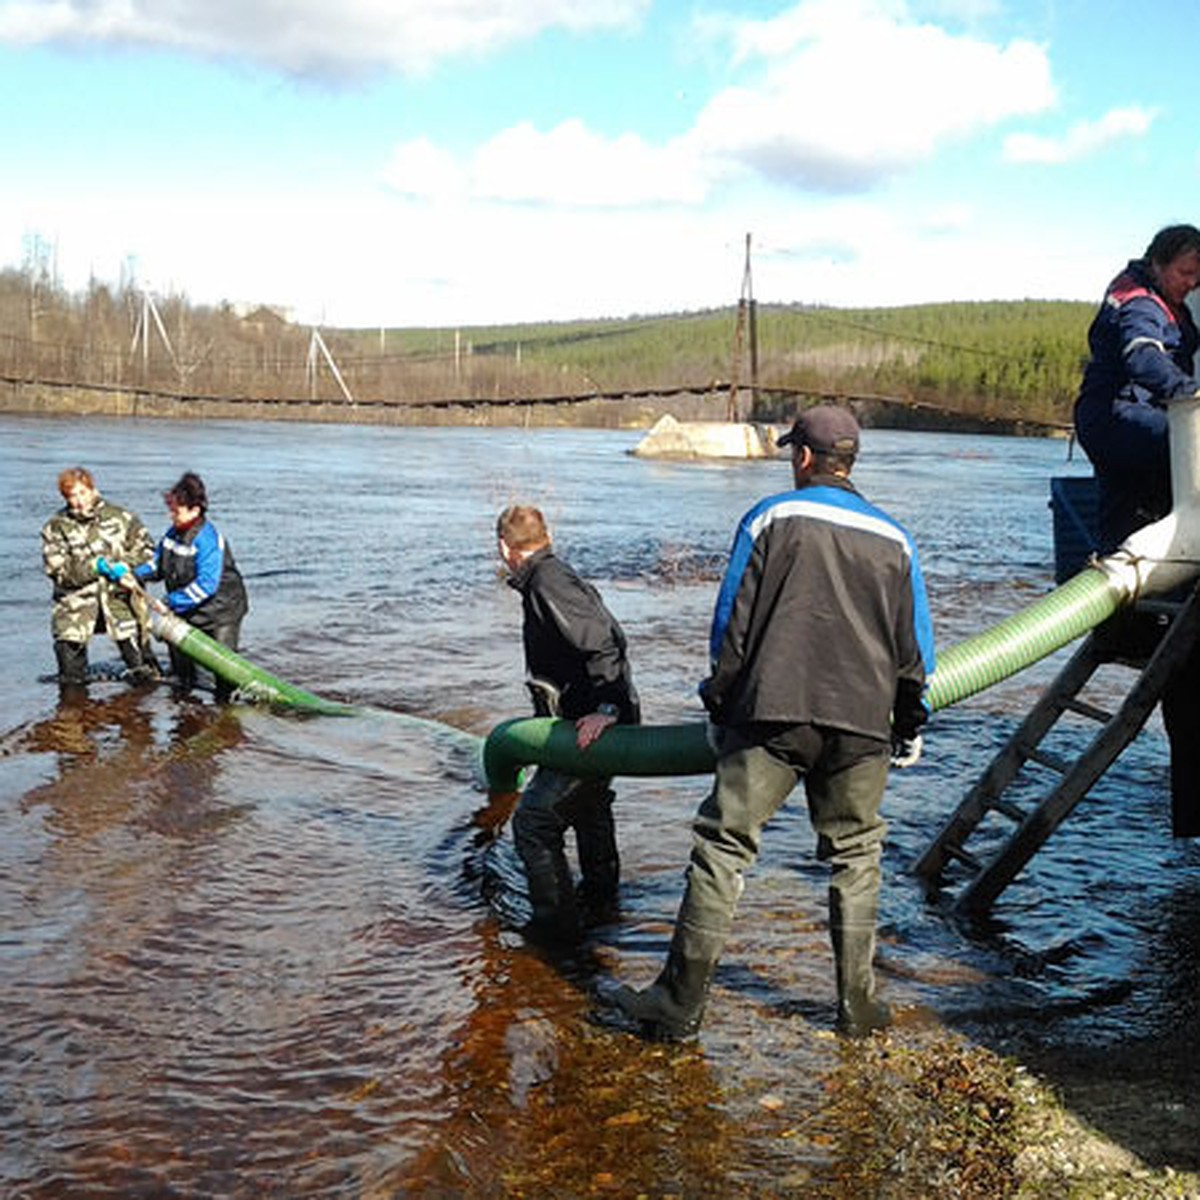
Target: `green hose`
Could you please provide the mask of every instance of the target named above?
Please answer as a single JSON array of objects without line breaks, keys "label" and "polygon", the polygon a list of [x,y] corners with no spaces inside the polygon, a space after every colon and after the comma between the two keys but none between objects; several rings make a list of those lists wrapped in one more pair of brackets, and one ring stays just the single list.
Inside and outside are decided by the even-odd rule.
[{"label": "green hose", "polygon": [[[703,724],[664,726],[620,726],[609,729],[584,752],[576,749],[574,722],[537,718],[504,722],[493,730],[483,746],[483,767],[490,791],[498,793],[518,791],[521,767],[535,763],[579,776],[704,774],[712,771],[716,761]],[[1034,664],[1109,618],[1128,600],[1128,593],[1118,580],[1098,567],[1089,567],[1041,599],[987,631],[949,648],[938,656],[938,667],[928,681],[926,697],[932,711],[962,700]]]},{"label": "green hose", "polygon": [[665,726],[641,726],[619,725],[608,728],[599,739],[581,752],[576,743],[576,730],[574,721],[551,718],[510,719],[493,729],[483,746],[483,767],[490,791],[505,793],[519,790],[522,766],[534,763],[582,777],[606,777],[614,775],[654,776],[707,773],[713,769],[714,755],[707,739],[707,726],[699,723]]},{"label": "green hose", "polygon": [[[704,723],[662,726],[614,726],[585,751],[578,750],[574,722],[557,718],[510,719],[495,728],[482,745],[482,767],[489,789],[497,794],[519,791],[522,768],[535,763],[581,777],[689,775],[711,773],[715,760]],[[1089,567],[1026,609],[942,653],[926,690],[927,703],[933,712],[956,703],[1032,665],[1112,616],[1129,597],[1118,579],[1098,567]],[[237,689],[245,699],[286,706],[326,715],[353,715],[365,710],[325,699],[270,675],[173,614],[156,613],[152,618],[153,632]]]},{"label": "green hose", "polygon": [[233,651],[173,614],[156,612],[150,618],[152,630],[157,637],[167,642],[221,679],[234,686],[240,694],[249,700],[286,706],[326,715],[355,715],[359,710],[354,707],[330,701],[284,681],[255,666]]},{"label": "green hose", "polygon": [[1112,616],[1127,598],[1121,586],[1103,571],[1090,566],[1033,604],[991,628],[938,654],[938,665],[927,685],[926,701],[933,712],[964,699],[1028,667],[1067,644]]}]

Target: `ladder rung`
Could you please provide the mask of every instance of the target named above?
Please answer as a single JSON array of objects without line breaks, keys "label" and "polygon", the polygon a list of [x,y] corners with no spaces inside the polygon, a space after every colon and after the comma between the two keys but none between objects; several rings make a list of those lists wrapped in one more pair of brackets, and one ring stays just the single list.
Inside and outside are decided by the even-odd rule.
[{"label": "ladder rung", "polygon": [[1172,619],[1183,609],[1183,602],[1145,598],[1138,601],[1135,606],[1138,612],[1151,614]]},{"label": "ladder rung", "polygon": [[1006,816],[1015,823],[1020,824],[1025,820],[1026,813],[1012,802],[997,798],[988,807]]},{"label": "ladder rung", "polygon": [[982,865],[978,859],[960,846],[950,844],[946,844],[943,849],[947,856],[956,860],[977,873],[982,870]]},{"label": "ladder rung", "polygon": [[1036,747],[1029,747],[1024,750],[1025,757],[1064,776],[1071,767],[1060,757]]},{"label": "ladder rung", "polygon": [[1113,718],[1111,713],[1087,702],[1076,699],[1063,701],[1063,707],[1083,716],[1087,717],[1102,724],[1106,724]]},{"label": "ladder rung", "polygon": [[1125,655],[1117,655],[1106,661],[1111,664],[1140,672],[1144,670],[1148,661],[1148,657],[1142,658],[1137,658]]}]

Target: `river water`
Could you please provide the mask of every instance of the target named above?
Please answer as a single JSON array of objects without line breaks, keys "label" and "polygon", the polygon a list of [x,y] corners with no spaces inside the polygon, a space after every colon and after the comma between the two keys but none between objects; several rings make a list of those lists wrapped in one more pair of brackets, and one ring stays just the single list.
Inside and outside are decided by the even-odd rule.
[{"label": "river water", "polygon": [[[758,497],[787,486],[786,463],[666,464],[630,456],[637,432],[372,427],[0,417],[0,915],[0,1194],[22,1196],[770,1195],[790,1180],[806,1194],[836,1194],[838,1140],[820,1127],[821,1079],[837,1062],[822,873],[799,794],[769,830],[721,967],[699,1050],[669,1053],[589,1022],[587,984],[597,971],[648,983],[666,948],[703,779],[619,780],[617,809],[625,864],[621,915],[572,960],[548,961],[520,939],[521,891],[508,837],[486,852],[475,841],[478,739],[500,720],[525,713],[517,598],[498,576],[492,533],[496,511],[519,498],[544,507],[561,554],[600,587],[625,629],[648,722],[696,719],[711,607],[736,518]],[[1168,836],[1165,744],[1157,717],[980,925],[964,926],[916,885],[910,866],[1062,659],[1061,655],[933,718],[920,767],[892,778],[884,810],[891,824],[881,916],[881,985],[908,1025],[941,1024],[994,1045],[1105,1048],[1195,1022],[1200,940],[1200,854]],[[39,568],[39,526],[57,505],[55,474],[77,461],[91,467],[105,495],[138,511],[157,535],[167,520],[160,493],[186,468],[205,476],[214,518],[234,546],[252,597],[242,650],[251,661],[302,687],[373,710],[360,718],[307,717],[97,680],[84,705],[59,703],[49,633],[49,587]],[[947,646],[1026,605],[1053,584],[1048,477],[1086,472],[1059,441],[867,431],[856,479],[863,492],[907,524],[921,547],[939,643]],[[91,652],[102,669],[117,657],[102,637]]]}]

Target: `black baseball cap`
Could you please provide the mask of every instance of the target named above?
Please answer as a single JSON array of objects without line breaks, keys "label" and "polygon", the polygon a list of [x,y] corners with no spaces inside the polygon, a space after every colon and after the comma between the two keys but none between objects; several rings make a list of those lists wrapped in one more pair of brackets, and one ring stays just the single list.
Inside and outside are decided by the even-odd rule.
[{"label": "black baseball cap", "polygon": [[847,408],[835,405],[818,405],[803,411],[796,419],[791,430],[778,439],[777,446],[807,446],[817,453],[858,453],[860,428],[852,412]]}]

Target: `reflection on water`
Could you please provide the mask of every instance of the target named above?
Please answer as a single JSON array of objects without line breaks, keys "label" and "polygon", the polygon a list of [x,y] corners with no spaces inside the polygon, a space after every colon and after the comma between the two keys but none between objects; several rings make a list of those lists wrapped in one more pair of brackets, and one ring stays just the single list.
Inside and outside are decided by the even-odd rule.
[{"label": "reflection on water", "polygon": [[[802,802],[794,800],[772,828],[740,909],[699,1048],[667,1051],[593,1026],[584,993],[597,970],[646,982],[668,943],[702,779],[620,780],[618,804],[624,871],[620,916],[566,962],[534,954],[511,928],[524,909],[510,838],[488,847],[478,825],[477,739],[499,720],[525,712],[516,596],[497,577],[492,532],[497,509],[522,496],[544,505],[563,554],[597,582],[625,627],[648,720],[696,719],[712,600],[736,517],[787,477],[784,464],[654,464],[626,454],[636,434],[1,419],[0,678],[7,704],[0,730],[0,1191],[23,1196],[299,1196],[679,1194],[838,1194],[838,1132],[827,1124],[823,1079],[838,1068],[824,895]],[[986,924],[960,928],[922,894],[906,870],[1058,664],[1046,663],[934,718],[922,767],[892,780],[880,968],[890,998],[917,1019],[1058,1047],[1101,1047],[1196,1023],[1200,854],[1168,837],[1164,744],[1156,720],[1011,889]],[[186,467],[201,469],[252,590],[242,645],[255,662],[312,690],[376,710],[353,720],[276,714],[100,680],[84,700],[57,697],[37,539],[61,465],[82,459],[112,498],[155,520],[162,486]],[[1014,611],[1050,586],[1049,474],[1077,470],[1058,443],[867,432],[858,478],[864,491],[907,523],[921,544],[940,643],[949,644]]]}]

